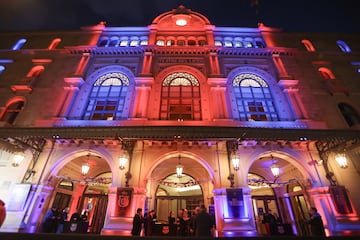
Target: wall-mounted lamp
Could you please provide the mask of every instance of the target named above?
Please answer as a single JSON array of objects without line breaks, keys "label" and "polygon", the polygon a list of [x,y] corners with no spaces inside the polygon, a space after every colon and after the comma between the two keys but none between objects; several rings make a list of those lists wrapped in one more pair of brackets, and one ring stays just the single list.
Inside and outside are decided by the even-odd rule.
[{"label": "wall-mounted lamp", "polygon": [[179,162],[177,166],[176,167],[176,173],[178,178],[181,178],[183,173],[183,165],[181,165],[181,156],[179,153]]},{"label": "wall-mounted lamp", "polygon": [[16,153],[13,157],[13,159],[12,166],[17,167],[21,164],[20,163],[24,160],[24,155],[21,153]]},{"label": "wall-mounted lamp", "polygon": [[120,170],[124,170],[128,160],[128,157],[125,155],[124,155],[120,157],[119,160],[119,166]]},{"label": "wall-mounted lamp", "polygon": [[345,153],[340,153],[335,155],[335,159],[341,168],[347,168],[348,166],[347,159]]},{"label": "wall-mounted lamp", "polygon": [[239,169],[240,159],[238,155],[237,154],[233,154],[232,158],[231,159],[232,164],[235,171],[238,171]]},{"label": "wall-mounted lamp", "polygon": [[85,163],[82,164],[81,171],[82,175],[85,176],[87,175],[90,169],[90,165],[89,164],[85,162]]}]

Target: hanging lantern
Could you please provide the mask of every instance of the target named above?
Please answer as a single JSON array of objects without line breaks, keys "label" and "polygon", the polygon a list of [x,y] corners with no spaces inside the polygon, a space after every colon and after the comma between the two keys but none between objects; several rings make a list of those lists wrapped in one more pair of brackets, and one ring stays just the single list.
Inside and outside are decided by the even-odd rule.
[{"label": "hanging lantern", "polygon": [[184,168],[182,164],[181,166],[181,155],[179,155],[179,162],[177,166],[176,167],[176,173],[178,178],[181,178],[183,173],[183,168]]},{"label": "hanging lantern", "polygon": [[345,153],[340,153],[336,155],[335,158],[335,159],[341,168],[347,168],[348,166],[347,159]]},{"label": "hanging lantern", "polygon": [[82,165],[81,172],[83,176],[86,176],[88,174],[90,167],[91,166],[87,163],[83,163]]},{"label": "hanging lantern", "polygon": [[12,166],[17,167],[21,164],[20,163],[24,160],[24,155],[21,153],[16,153],[13,157],[13,159]]},{"label": "hanging lantern", "polygon": [[271,171],[274,177],[277,178],[279,177],[280,171],[279,166],[275,163],[274,162],[271,166]]},{"label": "hanging lantern", "polygon": [[235,171],[238,171],[239,169],[240,159],[238,155],[234,154],[231,160],[232,162],[233,167]]},{"label": "hanging lantern", "polygon": [[128,157],[125,155],[124,155],[120,157],[119,160],[119,168],[122,170],[124,170],[128,160]]}]

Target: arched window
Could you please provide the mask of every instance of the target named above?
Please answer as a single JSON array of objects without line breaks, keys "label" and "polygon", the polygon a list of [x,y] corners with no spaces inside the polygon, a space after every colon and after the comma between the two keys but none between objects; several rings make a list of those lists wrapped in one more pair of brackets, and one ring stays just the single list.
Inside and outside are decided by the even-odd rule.
[{"label": "arched window", "polygon": [[19,39],[16,43],[12,48],[12,50],[17,50],[21,49],[26,42],[28,40],[24,39]]},{"label": "arched window", "polygon": [[331,70],[327,68],[323,67],[319,68],[318,70],[322,78],[325,80],[335,79],[335,77]]},{"label": "arched window", "polygon": [[360,117],[356,110],[351,106],[349,104],[343,103],[339,103],[338,106],[344,118],[349,126],[350,127],[354,126],[352,125],[360,124]]},{"label": "arched window", "polygon": [[301,41],[304,45],[307,51],[310,52],[315,52],[315,49],[312,43],[308,40],[305,39]]},{"label": "arched window", "polygon": [[340,40],[336,41],[337,44],[338,45],[342,52],[348,53],[352,52],[351,51],[350,47],[343,41]]},{"label": "arched window", "polygon": [[119,43],[119,38],[117,37],[114,37],[110,38],[108,45],[108,47],[117,47]]},{"label": "arched window", "polygon": [[201,120],[201,109],[200,88],[198,80],[192,75],[187,73],[182,72],[178,72],[167,76],[164,80],[162,84],[161,98],[160,115],[160,119],[165,120]]},{"label": "arched window", "polygon": [[107,38],[101,38],[99,41],[98,46],[101,47],[106,47],[108,44],[109,39]]},{"label": "arched window", "polygon": [[35,78],[39,78],[41,74],[44,70],[44,67],[40,65],[36,66],[34,66],[28,73],[26,77],[31,78],[31,77]]},{"label": "arched window", "polygon": [[245,73],[238,75],[234,78],[232,83],[234,91],[236,101],[237,111],[239,115],[239,119],[242,121],[278,121],[279,119],[278,115],[275,108],[273,99],[271,95],[270,90],[267,83],[263,79],[257,75],[250,73]]},{"label": "arched window", "polygon": [[114,72],[112,73],[108,73],[98,78],[93,85],[89,98],[88,106],[87,107],[83,119],[86,120],[112,120],[119,119],[123,118],[122,114],[124,110],[124,108],[129,86],[129,81],[128,77],[121,73]]},{"label": "arched window", "polygon": [[0,65],[0,74],[2,74],[4,72],[5,68],[4,66]]},{"label": "arched window", "polygon": [[57,39],[54,39],[51,43],[48,48],[48,50],[52,50],[56,48],[61,41],[61,39],[59,38],[55,38]]},{"label": "arched window", "polygon": [[10,124],[13,124],[15,121],[18,115],[21,111],[22,110],[24,105],[24,101],[21,100],[10,103],[8,106],[7,105],[2,118],[1,116],[1,121],[6,122]]}]

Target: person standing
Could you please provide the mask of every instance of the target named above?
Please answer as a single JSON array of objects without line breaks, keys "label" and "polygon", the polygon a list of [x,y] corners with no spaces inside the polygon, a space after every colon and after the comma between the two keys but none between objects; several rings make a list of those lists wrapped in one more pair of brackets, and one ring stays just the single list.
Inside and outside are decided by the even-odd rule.
[{"label": "person standing", "polygon": [[151,210],[148,214],[146,218],[144,220],[144,230],[145,236],[151,236],[154,228],[156,218],[155,217],[155,211],[153,210]]},{"label": "person standing", "polygon": [[5,220],[6,216],[6,210],[4,200],[3,202],[0,198],[0,229],[3,224]]},{"label": "person standing", "polygon": [[310,218],[305,221],[306,223],[310,224],[311,234],[313,236],[319,236],[324,237],[326,236],[324,227],[321,215],[320,215],[315,207],[311,207],[309,210],[310,216]]},{"label": "person standing", "polygon": [[266,224],[267,232],[271,234],[269,235],[278,235],[277,222],[276,217],[273,215],[271,210],[269,209],[267,213],[264,214],[264,218],[263,223]]},{"label": "person standing", "polygon": [[197,215],[200,211],[200,209],[201,211],[200,206],[197,206],[193,211],[193,213],[190,218],[189,228],[189,232],[191,236],[195,236],[195,219]]},{"label": "person standing", "polygon": [[53,206],[52,208],[48,210],[44,216],[42,224],[42,232],[49,233],[55,233],[56,231],[56,220],[58,213],[58,212],[57,208]]},{"label": "person standing", "polygon": [[143,219],[142,212],[142,208],[138,208],[136,213],[133,218],[133,224],[131,234],[134,236],[140,236],[141,231],[142,229]]},{"label": "person standing", "polygon": [[200,212],[196,215],[195,220],[194,226],[195,228],[195,236],[198,237],[213,237],[212,232],[214,225],[211,215],[208,213],[206,211],[205,205],[201,205],[200,210]]},{"label": "person standing", "polygon": [[67,220],[68,216],[69,208],[67,207],[63,209],[61,213],[57,229],[56,233],[62,233],[64,229],[64,225]]}]

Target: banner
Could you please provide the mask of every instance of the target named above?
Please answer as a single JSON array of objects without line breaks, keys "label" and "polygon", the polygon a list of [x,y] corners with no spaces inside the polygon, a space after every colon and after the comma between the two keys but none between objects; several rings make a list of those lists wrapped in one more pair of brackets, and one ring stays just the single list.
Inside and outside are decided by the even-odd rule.
[{"label": "banner", "polygon": [[228,189],[226,190],[227,196],[228,213],[230,218],[241,218],[245,217],[244,205],[243,196],[243,192],[241,188],[237,188],[239,189]]},{"label": "banner", "polygon": [[130,213],[130,207],[133,190],[132,188],[118,188],[117,191],[116,206],[114,215],[118,217],[133,217],[131,216],[135,213]]}]

